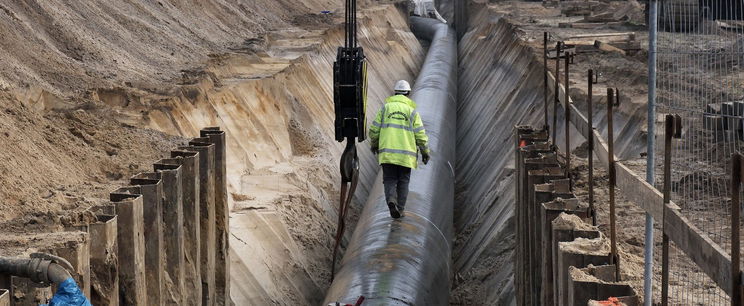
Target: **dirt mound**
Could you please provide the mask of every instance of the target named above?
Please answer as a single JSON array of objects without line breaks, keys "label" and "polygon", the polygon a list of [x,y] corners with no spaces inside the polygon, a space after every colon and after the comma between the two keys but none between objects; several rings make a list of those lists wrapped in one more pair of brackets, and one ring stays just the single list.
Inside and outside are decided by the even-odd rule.
[{"label": "dirt mound", "polygon": [[3,204],[0,214],[0,223],[22,216],[11,224],[29,226],[51,223],[59,224],[63,219],[55,214],[59,210],[73,211],[86,208],[99,202],[117,185],[137,172],[149,170],[152,162],[165,155],[167,150],[183,142],[179,137],[168,136],[158,132],[128,126],[118,122],[113,114],[95,105],[88,105],[84,108],[62,112],[41,113],[33,110],[7,94],[0,93],[0,144],[0,161],[0,198]]},{"label": "dirt mound", "polygon": [[298,1],[282,0],[236,1],[222,0],[198,1],[106,1],[99,0],[70,2],[58,0],[6,2],[0,5],[0,58],[4,58],[4,64],[0,66],[0,88],[14,88],[27,89],[37,86],[55,94],[67,97],[82,93],[87,88],[120,86],[145,88],[157,92],[172,87],[171,80],[179,77],[181,69],[201,65],[210,54],[223,52],[265,32],[277,28],[288,27],[293,21],[303,23],[307,14],[339,8],[341,2],[329,0],[306,0]]}]

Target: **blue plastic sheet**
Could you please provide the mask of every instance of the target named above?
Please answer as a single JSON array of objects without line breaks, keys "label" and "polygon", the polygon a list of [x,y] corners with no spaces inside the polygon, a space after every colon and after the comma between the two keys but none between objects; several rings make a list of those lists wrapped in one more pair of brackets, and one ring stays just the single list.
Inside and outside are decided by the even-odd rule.
[{"label": "blue plastic sheet", "polygon": [[83,292],[82,292],[73,278],[69,278],[60,284],[59,284],[58,288],[49,305],[41,305],[44,306],[64,306],[68,305],[75,306],[92,306],[89,300],[85,296]]}]

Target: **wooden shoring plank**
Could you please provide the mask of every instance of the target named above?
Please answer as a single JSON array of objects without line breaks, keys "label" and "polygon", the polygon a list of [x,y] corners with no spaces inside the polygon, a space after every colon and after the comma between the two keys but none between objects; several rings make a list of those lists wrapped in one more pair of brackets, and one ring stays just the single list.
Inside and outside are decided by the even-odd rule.
[{"label": "wooden shoring plank", "polygon": [[731,295],[731,260],[726,251],[713,241],[686,218],[682,214],[678,209],[667,206],[665,209],[665,216],[664,227],[669,230],[666,233],[671,241],[675,242],[676,246],[680,249],[704,272],[720,287],[728,294]]}]

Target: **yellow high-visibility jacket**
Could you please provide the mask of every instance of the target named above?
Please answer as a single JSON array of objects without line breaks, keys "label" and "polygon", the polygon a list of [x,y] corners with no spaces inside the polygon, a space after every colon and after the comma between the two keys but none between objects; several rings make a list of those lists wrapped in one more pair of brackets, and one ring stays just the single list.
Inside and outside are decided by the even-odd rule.
[{"label": "yellow high-visibility jacket", "polygon": [[380,164],[393,164],[415,169],[417,166],[417,148],[428,154],[428,138],[425,131],[421,117],[415,110],[416,106],[414,101],[403,95],[397,95],[389,97],[385,101],[385,105],[377,112],[376,116],[369,129],[368,133],[372,149],[377,148],[379,151],[378,159]]}]

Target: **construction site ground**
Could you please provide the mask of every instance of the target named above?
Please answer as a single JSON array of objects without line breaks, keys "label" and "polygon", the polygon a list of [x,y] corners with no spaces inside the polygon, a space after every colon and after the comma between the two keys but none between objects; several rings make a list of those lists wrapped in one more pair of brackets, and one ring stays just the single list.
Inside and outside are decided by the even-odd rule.
[{"label": "construction site ground", "polygon": [[[339,185],[337,160],[343,147],[332,139],[332,83],[327,72],[343,37],[340,0],[259,0],[237,5],[232,1],[218,0],[188,5],[171,1],[81,1],[73,5],[61,0],[0,4],[0,169],[0,255],[20,255],[50,248],[63,239],[79,239],[58,234],[92,217],[87,209],[107,202],[108,193],[125,184],[132,175],[151,169],[151,165],[207,125],[227,126],[229,141],[228,174],[231,214],[231,241],[234,275],[244,286],[232,292],[236,303],[318,304],[330,282],[329,270]],[[542,61],[543,31],[551,33],[550,45],[574,35],[633,31],[642,49],[623,55],[612,52],[578,53],[570,72],[571,97],[580,108],[586,110],[587,68],[602,72],[594,91],[597,128],[606,134],[604,115],[606,87],[621,88],[620,123],[631,127],[617,147],[618,155],[642,177],[645,172],[645,137],[647,89],[647,38],[643,6],[634,0],[607,2],[596,14],[621,11],[629,17],[624,23],[591,29],[561,28],[558,24],[578,21],[584,17],[563,17],[560,5],[515,1],[474,1],[472,11],[487,8],[494,18],[502,18],[515,25],[515,32],[534,52],[534,61]],[[363,1],[361,42],[371,59],[370,99],[377,108],[395,79],[415,79],[425,50],[407,28],[404,13],[390,1]],[[644,211],[618,195],[618,239],[623,277],[642,296]],[[486,305],[490,288],[483,287],[480,280],[496,272],[487,263],[454,277],[450,305]],[[573,139],[575,192],[581,200],[587,201],[587,155],[582,139]],[[595,169],[595,195],[600,230],[609,233],[608,181],[605,169]],[[349,237],[361,204],[355,202],[347,228]],[[655,285],[660,284],[660,262],[655,262]],[[716,291],[717,287],[699,286],[700,295]],[[239,264],[250,259],[261,261],[251,266]],[[662,239],[657,227],[657,253]],[[217,120],[229,114],[235,116],[232,120]],[[497,56],[499,50],[483,50]]]},{"label": "construction site ground", "polygon": [[[600,1],[591,11],[592,15],[613,15],[623,22],[609,22],[604,25],[594,25],[591,29],[581,28],[567,28],[566,24],[584,22],[585,16],[566,16],[567,8],[577,5],[572,2],[538,2],[500,1],[481,4],[490,10],[494,19],[503,18],[515,26],[515,32],[534,52],[535,61],[543,62],[543,32],[549,32],[549,50],[554,50],[556,42],[584,37],[603,41],[602,33],[632,33],[641,49],[628,51],[624,54],[599,50],[579,51],[570,67],[570,95],[574,103],[586,114],[587,90],[587,70],[592,69],[601,76],[593,87],[594,115],[595,127],[606,137],[607,87],[620,89],[620,107],[616,109],[615,126],[615,151],[619,158],[642,178],[646,175],[646,133],[648,90],[648,35],[643,4],[634,0],[626,1]],[[624,199],[622,190],[617,190],[617,223],[622,279],[633,287],[639,295],[643,296],[644,245],[645,213],[640,207]],[[673,250],[671,259],[675,264],[670,284],[672,292],[685,292],[687,302],[705,303],[717,300],[711,296],[726,296],[722,291],[709,281],[692,285],[688,279],[708,279],[681,251]],[[495,271],[487,269],[474,269],[467,275],[458,275],[453,290],[451,304],[456,305],[480,304],[487,300],[489,288],[481,288],[480,281]],[[573,128],[572,136],[574,192],[581,201],[588,202],[588,172],[586,143]],[[597,225],[605,236],[609,236],[609,182],[606,170],[599,167],[594,170],[594,195],[597,211]],[[659,301],[661,294],[661,248],[662,238],[660,228],[656,221],[655,235],[654,280],[654,300]],[[694,222],[710,222],[708,217],[695,214],[698,209],[691,203],[683,208],[684,214]],[[684,83],[678,86],[685,86],[694,92],[704,92],[700,86],[714,85]],[[703,38],[693,42],[701,48],[715,48],[720,46],[708,44]],[[662,168],[657,162],[656,173],[657,184],[662,182]],[[555,60],[548,60],[548,68],[555,76]],[[657,116],[657,129],[663,128],[663,113]],[[663,132],[657,132],[657,146],[663,144]],[[682,297],[671,296],[670,303],[683,303]],[[564,65],[561,61],[559,78],[564,84]],[[674,182],[675,186],[689,183],[683,179]],[[714,31],[723,37],[733,35],[722,31]],[[565,144],[558,143],[559,149],[565,151]],[[667,47],[669,42],[661,41],[662,47]],[[494,56],[498,56],[498,50],[492,50]],[[678,82],[678,80],[670,79],[665,82]],[[659,99],[674,99],[668,96]],[[553,104],[552,95],[548,103]],[[563,126],[554,127],[562,131]]]}]

